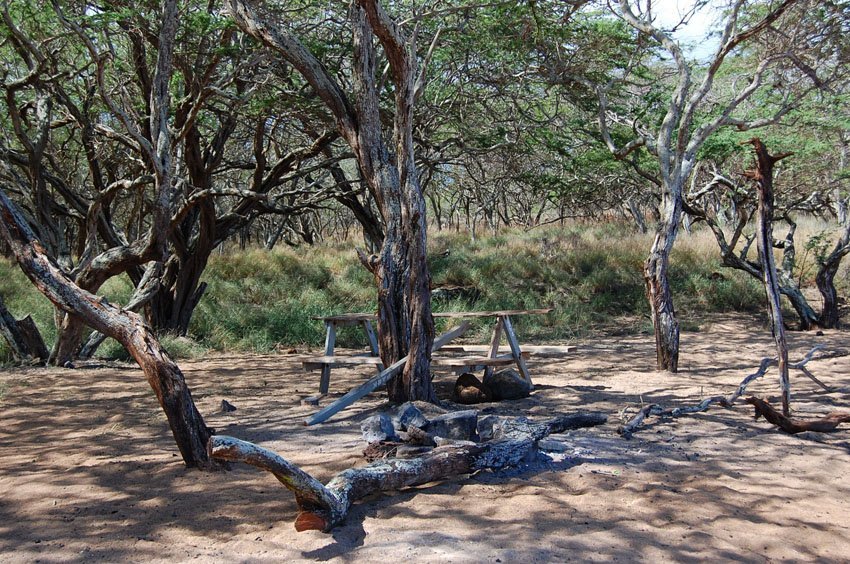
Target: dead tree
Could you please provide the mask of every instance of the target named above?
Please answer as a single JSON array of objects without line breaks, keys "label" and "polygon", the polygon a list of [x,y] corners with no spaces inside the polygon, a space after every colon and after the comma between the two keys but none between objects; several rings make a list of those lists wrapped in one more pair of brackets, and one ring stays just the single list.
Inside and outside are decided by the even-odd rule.
[{"label": "dead tree", "polygon": [[273,452],[252,443],[225,436],[212,436],[209,442],[209,453],[212,458],[246,463],[270,472],[295,495],[300,510],[295,522],[296,531],[317,530],[328,532],[343,522],[355,501],[376,492],[404,488],[484,470],[497,470],[514,466],[536,454],[538,450],[537,443],[550,434],[578,428],[603,424],[608,417],[599,413],[580,413],[574,415],[559,417],[544,423],[534,423],[522,418],[505,422],[502,426],[499,435],[486,442],[438,447],[422,457],[410,459],[387,459],[374,462],[364,467],[348,469],[338,474],[325,485],[295,465]]},{"label": "dead tree", "polygon": [[[299,71],[334,116],[339,133],[352,150],[365,180],[374,194],[385,223],[385,236],[380,254],[363,263],[375,274],[378,290],[378,331],[382,362],[387,366],[408,355],[408,360],[403,373],[388,383],[389,397],[394,401],[413,399],[431,401],[434,397],[429,368],[434,329],[429,293],[430,276],[426,260],[426,227],[425,204],[414,160],[412,128],[414,100],[424,86],[424,76],[418,68],[415,42],[407,37],[376,0],[358,0],[351,3],[350,18],[354,47],[352,66],[354,102],[317,58],[286,27],[274,25],[243,0],[227,0],[224,5],[239,27],[268,46]],[[393,132],[391,142],[385,141],[380,109],[380,79],[374,39],[383,47],[394,92]]]},{"label": "dead tree", "polygon": [[788,354],[782,315],[778,280],[773,253],[773,232],[772,227],[774,204],[773,181],[773,168],[776,162],[790,155],[790,153],[785,153],[775,156],[770,155],[762,142],[756,137],[747,142],[753,145],[757,160],[757,168],[747,172],[746,176],[756,183],[759,195],[757,230],[756,241],[768,306],[768,315],[771,322],[772,335],[776,344],[783,413],[786,417],[790,415],[790,383],[788,371]]}]

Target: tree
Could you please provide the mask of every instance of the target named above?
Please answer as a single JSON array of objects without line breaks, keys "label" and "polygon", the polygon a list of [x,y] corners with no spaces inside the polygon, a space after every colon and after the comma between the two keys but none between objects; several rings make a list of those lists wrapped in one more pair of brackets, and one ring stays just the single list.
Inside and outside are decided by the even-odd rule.
[{"label": "tree", "polygon": [[[391,401],[404,401],[410,399],[432,400],[434,396],[429,368],[434,329],[430,305],[430,278],[426,261],[426,211],[414,158],[413,129],[413,111],[415,99],[425,79],[418,66],[415,40],[409,38],[376,0],[362,0],[351,3],[349,17],[353,39],[352,67],[354,103],[317,58],[283,25],[273,25],[268,13],[263,17],[245,1],[226,0],[227,10],[242,30],[269,46],[300,73],[331,112],[339,132],[353,152],[362,175],[374,194],[387,228],[380,256],[364,257],[364,262],[374,274],[378,285],[378,328],[381,356],[386,366],[408,355],[403,373],[387,385]],[[380,105],[381,88],[375,38],[381,44],[387,62],[394,92],[392,146],[385,140]]]},{"label": "tree", "polygon": [[[61,266],[50,258],[26,219],[6,193],[11,187],[18,191],[27,191],[33,179],[24,179],[3,159],[0,174],[2,185],[0,192],[0,235],[11,249],[23,271],[38,289],[63,311],[122,343],[140,365],[166,414],[174,437],[187,466],[212,469],[220,466],[207,455],[206,444],[212,433],[197,410],[182,374],[177,366],[162,348],[150,329],[138,315],[120,309],[82,288],[69,277]],[[160,48],[152,81],[151,111],[149,124],[150,138],[143,136],[126,114],[113,104],[112,109],[122,120],[149,161],[155,173],[153,181],[157,189],[154,203],[152,224],[143,244],[119,247],[92,259],[101,261],[106,271],[127,265],[137,265],[162,256],[165,248],[174,186],[171,174],[170,150],[171,134],[168,124],[170,101],[168,86],[172,69],[172,51],[178,14],[176,0],[163,0],[161,16],[162,23],[158,40]],[[44,132],[41,143],[45,143],[50,124],[50,111],[39,112],[34,130]]]},{"label": "tree", "polygon": [[[800,83],[809,78],[798,53],[807,45],[786,45],[787,49],[763,54],[754,67],[742,72],[741,85],[727,81],[718,89],[719,78],[729,59],[775,24],[791,26],[793,22],[782,17],[801,2],[797,0],[786,0],[777,4],[736,0],[728,4],[715,53],[705,62],[691,60],[671,32],[655,25],[650,2],[640,11],[641,3],[619,0],[617,13],[638,35],[636,43],[649,47],[630,58],[627,66],[613,70],[605,82],[595,83],[584,77],[564,76],[564,80],[583,83],[594,91],[598,100],[598,121],[602,138],[610,151],[619,159],[630,159],[635,169],[660,188],[660,220],[644,269],[647,296],[655,330],[657,367],[663,370],[678,371],[679,327],[668,279],[671,252],[683,215],[683,190],[695,167],[699,150],[718,129],[728,126],[749,130],[775,123],[788,113],[814,86],[814,80],[805,88],[782,90],[767,106],[767,111],[754,120],[742,119],[736,111],[755,95],[781,83],[768,81],[774,76]],[[646,170],[635,155],[643,148],[652,156],[652,169]],[[661,52],[673,59],[669,66],[658,58]],[[658,119],[654,122],[653,105],[658,106]],[[668,95],[658,86],[669,87]]]}]

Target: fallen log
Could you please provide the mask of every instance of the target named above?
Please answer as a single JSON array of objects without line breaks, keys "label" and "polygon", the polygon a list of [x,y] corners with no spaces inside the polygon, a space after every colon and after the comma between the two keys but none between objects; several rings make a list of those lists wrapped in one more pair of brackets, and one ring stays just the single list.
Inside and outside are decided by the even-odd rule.
[{"label": "fallen log", "polygon": [[325,485],[276,453],[249,442],[226,436],[212,436],[208,443],[208,451],[211,458],[224,461],[243,462],[271,472],[295,496],[299,511],[294,524],[297,531],[316,530],[327,532],[344,521],[352,505],[356,500],[380,491],[401,489],[460,475],[471,474],[481,470],[497,470],[515,466],[538,451],[537,443],[550,434],[603,424],[608,417],[601,413],[579,413],[560,417],[542,423],[532,422],[524,418],[509,420],[500,426],[498,435],[486,442],[438,447],[421,457],[405,459],[383,459],[362,467],[350,468],[338,474]]},{"label": "fallen log", "polygon": [[841,423],[850,422],[850,413],[844,412],[833,412],[821,418],[807,421],[789,417],[779,412],[766,401],[757,397],[748,397],[745,401],[755,407],[755,421],[761,417],[790,434],[795,434],[807,431],[822,432],[834,432]]},{"label": "fallen log", "polygon": [[[725,408],[730,408],[746,390],[750,383],[766,374],[768,368],[778,363],[777,358],[766,357],[761,360],[758,370],[745,378],[732,394],[728,396],[716,396],[704,399],[696,405],[679,407],[670,409],[665,408],[659,404],[649,404],[641,408],[635,416],[627,423],[621,426],[617,430],[620,435],[627,439],[631,438],[635,430],[639,428],[647,417],[654,416],[675,418],[684,415],[706,411],[712,404],[717,404]],[[812,348],[799,362],[789,364],[788,368],[801,370],[804,374],[825,390],[831,390],[812,374],[805,366],[813,357],[816,352],[822,349],[823,345],[818,345]]]}]

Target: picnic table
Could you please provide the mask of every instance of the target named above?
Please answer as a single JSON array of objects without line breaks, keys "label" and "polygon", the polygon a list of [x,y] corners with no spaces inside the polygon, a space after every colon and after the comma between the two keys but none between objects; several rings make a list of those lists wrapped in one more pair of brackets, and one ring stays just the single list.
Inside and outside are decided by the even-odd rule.
[{"label": "picnic table", "polygon": [[[303,360],[303,366],[306,371],[321,369],[319,389],[320,394],[327,394],[329,387],[331,368],[345,366],[374,365],[379,374],[385,369],[380,360],[376,335],[372,323],[377,320],[377,315],[370,313],[349,313],[312,318],[322,321],[326,328],[324,355]],[[490,342],[484,355],[470,356],[441,356],[432,358],[432,365],[436,368],[449,368],[459,372],[479,370],[483,368],[486,374],[491,372],[497,367],[515,364],[521,377],[531,385],[531,378],[525,360],[530,355],[522,350],[511,320],[512,316],[545,314],[551,312],[551,309],[456,312],[433,313],[434,318],[464,319],[493,317],[494,321]],[[335,356],[336,333],[338,328],[352,325],[361,327],[366,334],[369,345],[369,354],[364,356]],[[505,354],[500,354],[501,338],[504,333],[510,352]],[[463,347],[444,347],[448,341],[439,346],[445,350],[466,352]],[[463,333],[464,329],[452,338]]]}]

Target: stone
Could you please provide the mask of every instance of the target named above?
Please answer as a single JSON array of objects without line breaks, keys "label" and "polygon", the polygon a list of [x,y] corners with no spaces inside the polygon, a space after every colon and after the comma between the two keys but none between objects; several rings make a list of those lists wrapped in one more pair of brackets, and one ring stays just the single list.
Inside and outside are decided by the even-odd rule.
[{"label": "stone", "polygon": [[420,428],[410,425],[406,433],[406,443],[430,446],[435,446],[434,437]]},{"label": "stone", "polygon": [[368,443],[391,440],[397,440],[392,422],[389,416],[382,414],[378,414],[369,417],[362,422],[360,426],[363,439]]},{"label": "stone", "polygon": [[226,400],[222,400],[221,403],[221,411],[226,413],[236,411],[237,408]]},{"label": "stone", "polygon": [[532,385],[525,381],[515,369],[506,369],[501,371],[485,375],[483,385],[489,389],[493,399],[497,401],[518,399],[528,397],[532,389]]},{"label": "stone", "polygon": [[322,396],[318,395],[308,396],[301,399],[300,402],[301,405],[318,406]]},{"label": "stone", "polygon": [[477,421],[478,419],[476,410],[463,410],[465,411],[451,412],[434,418],[430,422],[424,429],[428,434],[434,437],[441,437],[449,439],[464,440],[477,440]]},{"label": "stone", "polygon": [[411,402],[406,402],[397,408],[395,416],[393,418],[393,424],[398,431],[407,431],[408,427],[411,426],[423,429],[428,425],[428,419],[422,413],[419,408]]},{"label": "stone", "polygon": [[486,415],[478,419],[477,430],[480,441],[488,441],[501,437],[501,430],[504,419],[504,417],[493,415]]},{"label": "stone", "polygon": [[453,397],[454,401],[463,404],[476,404],[491,401],[491,394],[488,388],[474,375],[470,373],[463,373],[458,378],[454,386]]},{"label": "stone", "polygon": [[554,452],[566,452],[570,448],[565,444],[559,441],[548,439],[543,439],[538,442],[538,448],[543,451]]}]

